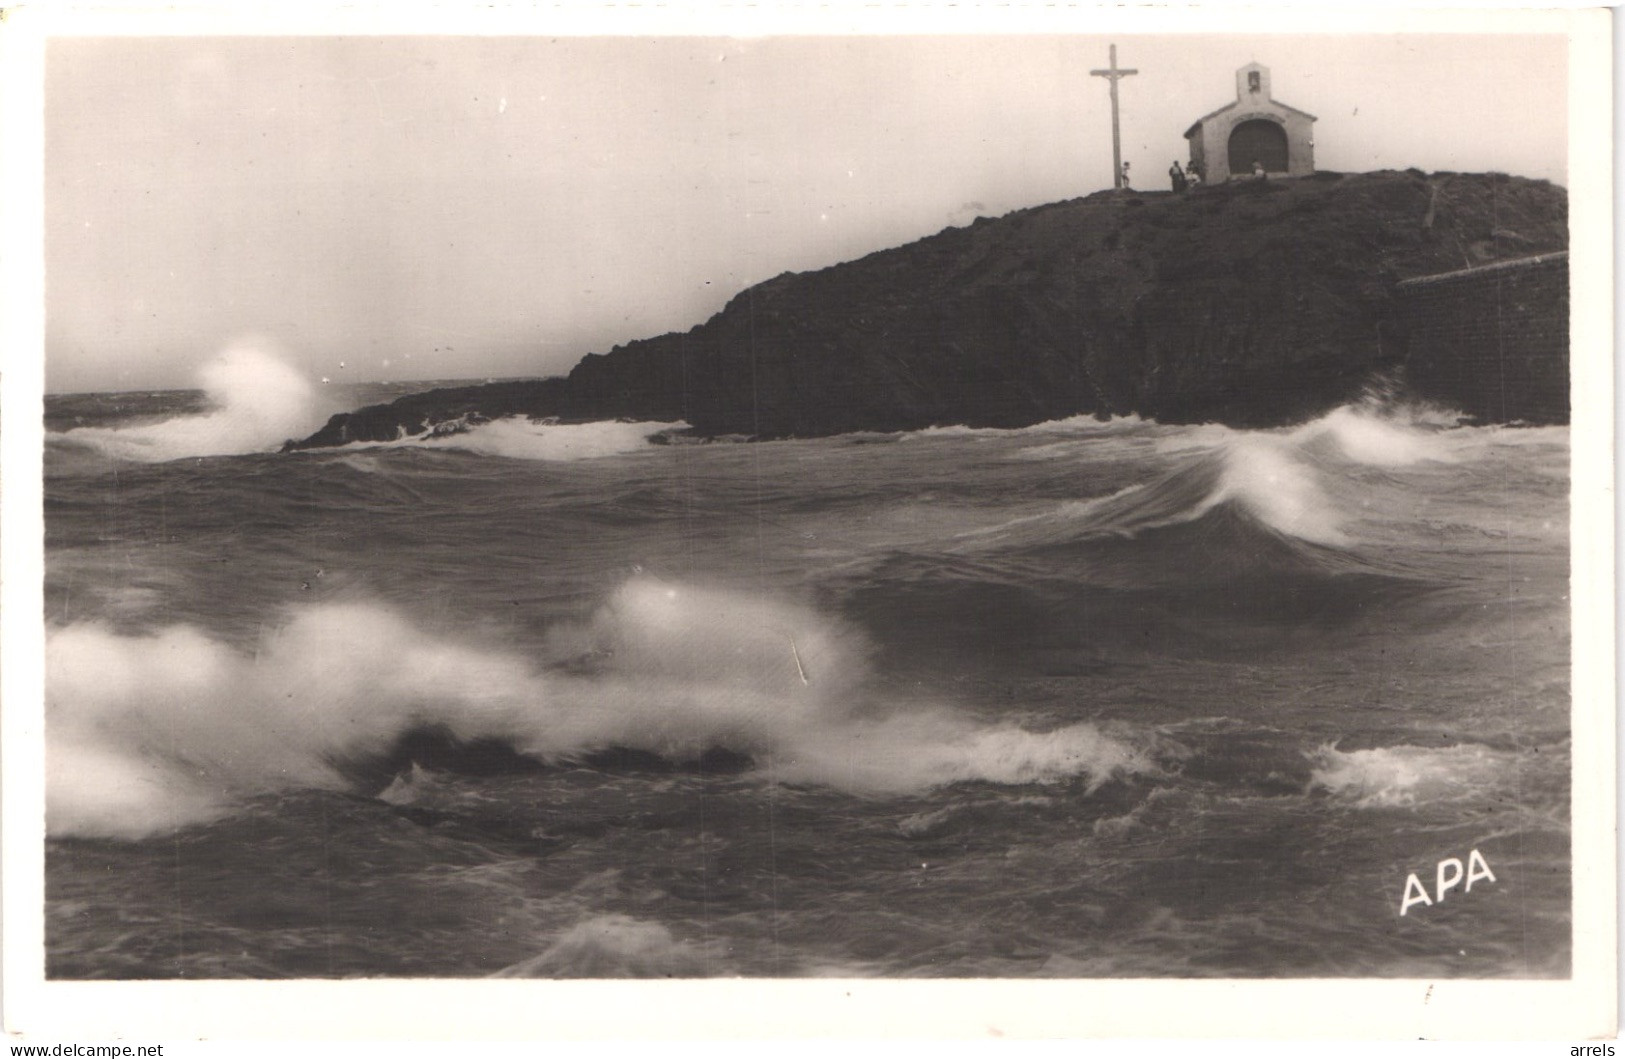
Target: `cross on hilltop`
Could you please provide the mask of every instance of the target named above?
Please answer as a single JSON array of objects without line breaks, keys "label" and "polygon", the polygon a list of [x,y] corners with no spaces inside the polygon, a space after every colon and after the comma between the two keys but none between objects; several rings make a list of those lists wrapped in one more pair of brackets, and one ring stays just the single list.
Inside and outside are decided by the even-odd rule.
[{"label": "cross on hilltop", "polygon": [[1109,49],[1109,68],[1090,70],[1091,76],[1100,76],[1109,79],[1112,119],[1113,168],[1114,187],[1119,189],[1123,188],[1123,177],[1120,145],[1118,81],[1125,77],[1139,73],[1134,69],[1118,69],[1116,62],[1116,47],[1113,43]]}]

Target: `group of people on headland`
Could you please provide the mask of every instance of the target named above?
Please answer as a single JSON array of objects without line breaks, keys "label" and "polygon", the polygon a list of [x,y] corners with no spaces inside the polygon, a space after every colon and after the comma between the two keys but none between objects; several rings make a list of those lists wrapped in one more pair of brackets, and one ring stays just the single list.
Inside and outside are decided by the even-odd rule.
[{"label": "group of people on headland", "polygon": [[[1174,193],[1178,194],[1201,187],[1204,182],[1202,167],[1196,160],[1191,160],[1183,169],[1176,158],[1168,172]],[[1267,173],[1260,160],[1253,160],[1251,168],[1251,177],[1256,182],[1267,181]],[[1123,164],[1123,187],[1128,188],[1128,163]]]},{"label": "group of people on headland", "polygon": [[1201,168],[1198,162],[1194,160],[1190,161],[1184,170],[1176,158],[1168,172],[1172,183],[1172,188],[1175,193],[1183,193],[1189,189],[1200,187],[1203,181]]},{"label": "group of people on headland", "polygon": [[[1192,159],[1184,168],[1176,158],[1168,172],[1174,193],[1179,194],[1202,187],[1204,180],[1201,164]],[[1251,167],[1251,177],[1254,182],[1262,183],[1268,179],[1268,175],[1260,160],[1253,160]],[[1126,191],[1132,190],[1130,167],[1130,163],[1125,161],[1121,164],[1120,177],[1120,187]]]}]

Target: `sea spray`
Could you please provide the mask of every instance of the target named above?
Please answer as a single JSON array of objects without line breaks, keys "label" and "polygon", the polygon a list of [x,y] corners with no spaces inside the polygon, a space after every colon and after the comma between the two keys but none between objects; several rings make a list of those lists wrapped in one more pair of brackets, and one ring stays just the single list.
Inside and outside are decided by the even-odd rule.
[{"label": "sea spray", "polygon": [[160,462],[191,457],[227,456],[272,451],[290,437],[302,436],[318,425],[323,415],[312,386],[270,345],[260,340],[238,341],[198,370],[198,382],[208,398],[209,409],[203,413],[117,427],[82,427],[57,436],[65,443],[83,445],[111,458],[141,462]]},{"label": "sea spray", "polygon": [[1423,462],[1455,462],[1437,427],[1429,427],[1426,408],[1409,408],[1400,415],[1358,405],[1341,407],[1292,431],[1288,436],[1292,444],[1311,454],[1323,453],[1328,443],[1338,457],[1358,464],[1382,467],[1404,467]]},{"label": "sea spray", "polygon": [[1316,471],[1288,446],[1268,436],[1242,436],[1231,441],[1223,451],[1223,467],[1215,490],[1204,503],[1208,508],[1229,501],[1237,502],[1267,526],[1285,535],[1323,545],[1348,545],[1349,537],[1341,530],[1339,514],[1321,486]]},{"label": "sea spray", "polygon": [[[499,653],[454,645],[414,627],[386,608],[362,604],[325,604],[297,609],[247,654],[187,626],[173,626],[150,635],[125,635],[93,622],[50,631],[47,641],[47,818],[52,833],[134,836],[221,815],[238,797],[298,787],[341,789],[348,785],[340,766],[345,759],[383,752],[399,734],[423,723],[445,724],[458,737],[511,734],[539,688],[523,662]],[[84,768],[87,761],[115,768]]]},{"label": "sea spray", "polygon": [[716,747],[771,761],[774,779],[877,793],[916,791],[968,779],[1008,784],[1051,783],[1082,775],[1092,788],[1116,776],[1155,768],[1146,752],[1085,722],[1048,732],[974,721],[944,707],[879,701],[869,694],[863,637],[814,611],[781,601],[639,577],[619,588],[590,623],[556,629],[541,653],[565,664],[541,667],[520,651],[459,642],[373,603],[326,603],[296,608],[249,651],[229,646],[185,625],[133,637],[98,624],[76,624],[48,634],[48,825],[52,833],[132,838],[224,815],[243,797],[295,788],[349,789],[350,764],[386,757],[401,737],[430,727],[460,741],[495,740],[542,762],[567,761],[613,746],[644,750],[681,763]]}]

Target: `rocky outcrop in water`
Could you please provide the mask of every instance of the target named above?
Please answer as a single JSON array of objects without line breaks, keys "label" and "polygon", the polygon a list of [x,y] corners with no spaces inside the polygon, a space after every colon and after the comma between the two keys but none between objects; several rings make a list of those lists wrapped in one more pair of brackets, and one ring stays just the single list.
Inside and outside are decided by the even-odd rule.
[{"label": "rocky outcrop in water", "polygon": [[743,291],[711,319],[687,332],[636,341],[581,360],[567,377],[437,390],[333,417],[319,433],[288,446],[300,448],[418,434],[442,422],[520,415],[578,420],[621,418],[686,421],[702,436],[733,434],[762,438],[913,429],[942,424],[1013,427],[1079,414],[1137,414],[1169,422],[1213,421],[1253,428],[1302,420],[1352,398],[1372,373],[1404,365],[1408,336],[1395,308],[1395,285],[1407,278],[1567,248],[1567,193],[1551,183],[1493,174],[1424,174],[1415,170],[1217,185],[1188,194],[1107,192],[987,219],[821,271],[780,276]]}]

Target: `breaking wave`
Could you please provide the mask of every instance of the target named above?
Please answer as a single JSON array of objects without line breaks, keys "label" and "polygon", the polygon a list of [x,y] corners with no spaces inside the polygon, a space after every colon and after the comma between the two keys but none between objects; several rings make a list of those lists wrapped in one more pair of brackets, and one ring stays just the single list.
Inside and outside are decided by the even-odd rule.
[{"label": "breaking wave", "polygon": [[933,426],[904,433],[903,439],[917,438],[998,437],[1064,435],[1108,435],[1125,432],[1133,432],[1157,426],[1156,421],[1132,414],[1102,418],[1089,414],[1082,414],[1060,419],[1044,421],[1024,427],[974,427],[961,424]]},{"label": "breaking wave", "polygon": [[1396,468],[1427,462],[1454,462],[1452,452],[1440,435],[1412,422],[1389,418],[1363,408],[1343,407],[1318,420],[1286,432],[1234,430],[1222,427],[1192,428],[1172,438],[1177,466],[1155,481],[1133,485],[1107,496],[1064,504],[1057,513],[1072,535],[1133,537],[1151,530],[1195,522],[1221,510],[1230,510],[1280,536],[1330,547],[1345,547],[1354,543],[1345,526],[1348,513],[1338,494],[1349,490],[1347,471],[1360,467]]},{"label": "breaking wave", "polygon": [[374,604],[330,603],[300,607],[253,645],[233,646],[187,625],[132,636],[92,622],[51,630],[47,646],[47,818],[52,834],[132,838],[222,816],[244,797],[297,788],[353,789],[358,765],[387,758],[405,737],[429,728],[459,742],[496,741],[542,763],[575,760],[609,748],[630,748],[682,763],[717,748],[745,755],[774,780],[877,794],[910,792],[965,780],[1021,785],[1082,779],[1091,790],[1117,776],[1155,769],[1148,751],[1086,723],[1047,731],[980,722],[938,706],[876,701],[867,690],[866,644],[855,632],[807,608],[733,592],[636,577],[619,588],[589,622],[555,628],[536,656],[457,641]]},{"label": "breaking wave", "polygon": [[1287,434],[1289,443],[1310,454],[1324,454],[1328,448],[1343,459],[1356,464],[1381,467],[1403,467],[1425,462],[1452,463],[1456,460],[1442,438],[1437,420],[1424,409],[1410,410],[1402,417],[1396,417],[1366,406],[1344,406]]},{"label": "breaking wave", "polygon": [[1328,496],[1315,468],[1303,460],[1291,445],[1268,435],[1237,435],[1209,455],[1149,486],[1133,487],[1092,506],[1086,504],[1076,511],[1091,527],[1129,537],[1144,530],[1195,521],[1220,508],[1232,506],[1281,535],[1321,544],[1342,545],[1350,542],[1341,527],[1337,509]]},{"label": "breaking wave", "polygon": [[81,427],[52,436],[61,443],[85,447],[113,459],[153,463],[192,457],[229,456],[276,450],[287,439],[306,435],[319,426],[323,413],[310,383],[266,345],[244,342],[233,345],[198,371],[198,383],[210,403],[207,412],[118,427]]},{"label": "breaking wave", "polygon": [[357,442],[345,448],[399,448],[452,450],[511,459],[567,462],[617,455],[646,448],[653,438],[688,426],[684,422],[603,421],[569,424],[532,420],[521,415],[469,425],[456,423],[428,433],[385,442]]},{"label": "breaking wave", "polygon": [[1513,754],[1474,743],[1432,748],[1405,745],[1343,752],[1330,745],[1321,747],[1309,755],[1313,766],[1310,785],[1363,808],[1382,807],[1405,807],[1483,795],[1485,790],[1503,781],[1517,766]]}]

